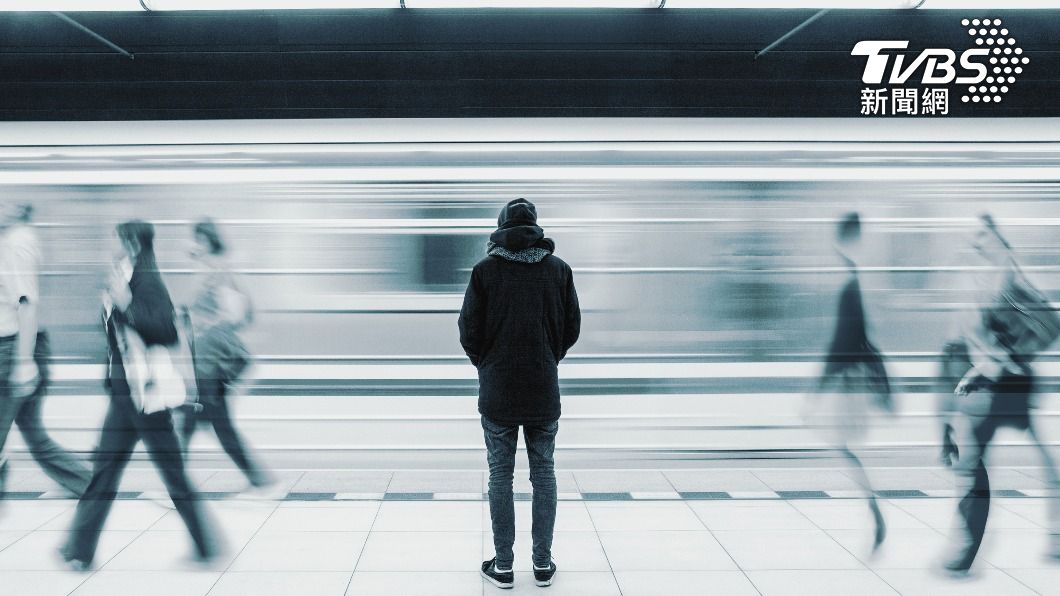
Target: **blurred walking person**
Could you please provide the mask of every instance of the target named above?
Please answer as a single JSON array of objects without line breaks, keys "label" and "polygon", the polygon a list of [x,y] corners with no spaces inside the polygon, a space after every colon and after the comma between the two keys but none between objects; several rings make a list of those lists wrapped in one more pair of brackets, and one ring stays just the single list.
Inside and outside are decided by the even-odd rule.
[{"label": "blurred walking person", "polygon": [[[961,320],[961,335],[964,345],[953,348],[955,362],[964,361],[967,371],[954,388],[956,416],[951,419],[955,446],[949,449],[945,460],[953,459],[959,491],[963,493],[958,509],[961,524],[956,537],[956,553],[944,563],[945,570],[955,575],[967,575],[982,543],[990,507],[990,486],[984,456],[997,429],[1006,426],[1028,431],[1043,460],[1049,486],[1054,492],[1060,488],[1060,477],[1047,447],[1042,444],[1031,411],[1035,380],[1032,362],[1036,355],[1047,348],[1060,336],[1060,320],[1045,296],[1032,285],[1020,268],[1010,246],[991,217],[983,214],[970,244],[982,264],[974,278],[974,310]],[[1048,500],[1051,557],[1060,559],[1060,506],[1054,493]]]},{"label": "blurred walking person", "polygon": [[32,205],[0,201],[0,461],[0,493],[4,493],[9,464],[4,449],[12,424],[17,424],[30,453],[46,473],[59,484],[76,495],[81,495],[88,485],[90,474],[89,469],[50,438],[43,426],[42,409],[44,396],[49,380],[48,369],[49,347],[47,335],[38,327],[40,252],[38,237],[31,226]]},{"label": "blurred walking person", "polygon": [[103,526],[117,492],[123,472],[138,442],[142,440],[193,540],[197,559],[204,561],[216,556],[216,548],[209,536],[202,510],[187,476],[170,410],[184,401],[183,385],[169,359],[168,349],[178,343],[174,308],[157,266],[154,251],[154,228],[150,223],[134,220],[120,224],[116,230],[121,256],[113,271],[104,300],[104,316],[109,352],[107,384],[110,394],[110,402],[95,457],[93,475],[87,490],[78,503],[70,534],[61,554],[73,569],[85,570],[91,566]]},{"label": "blurred walking person", "polygon": [[481,564],[481,575],[495,586],[512,589],[515,531],[513,479],[519,428],[523,429],[533,491],[532,508],[533,569],[537,586],[551,585],[556,569],[551,553],[557,505],[557,489],[554,465],[554,450],[561,412],[557,365],[580,336],[580,311],[571,268],[554,254],[555,244],[537,224],[536,207],[524,198],[510,201],[500,212],[497,230],[490,235],[486,256],[474,266],[459,318],[460,343],[479,374],[479,408],[490,472],[488,493],[495,551],[495,557]]},{"label": "blurred walking person", "polygon": [[251,300],[238,285],[225,259],[227,247],[216,225],[209,219],[194,224],[192,257],[205,268],[205,276],[191,305],[185,311],[191,330],[194,375],[201,410],[186,409],[183,427],[183,444],[186,449],[199,423],[204,422],[211,424],[224,450],[245,475],[253,488],[260,488],[272,484],[271,478],[249,455],[246,446],[234,427],[227,397],[228,390],[240,377],[250,361],[250,355],[239,334],[253,319]]},{"label": "blurred walking person", "polygon": [[847,213],[839,222],[836,233],[836,250],[847,272],[847,278],[839,294],[836,324],[828,350],[824,372],[819,380],[815,394],[810,396],[811,406],[822,417],[830,442],[853,467],[856,482],[864,492],[875,526],[873,537],[873,550],[877,550],[886,538],[886,524],[867,474],[860,460],[851,447],[862,440],[867,431],[871,406],[876,405],[887,412],[893,408],[890,384],[881,355],[868,338],[867,323],[855,257],[861,244],[861,223],[858,213]]}]

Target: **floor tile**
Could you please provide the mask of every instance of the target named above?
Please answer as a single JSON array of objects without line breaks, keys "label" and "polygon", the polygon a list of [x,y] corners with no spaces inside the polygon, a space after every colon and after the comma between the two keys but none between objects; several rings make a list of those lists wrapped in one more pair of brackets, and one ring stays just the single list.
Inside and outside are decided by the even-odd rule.
[{"label": "floor tile", "polygon": [[[199,486],[199,490],[205,492],[241,492],[246,490],[249,485],[245,475],[240,470],[225,470],[217,472]],[[278,491],[291,490],[306,472],[294,471],[273,472],[273,477],[276,484],[274,488]]]},{"label": "floor tile", "polygon": [[854,491],[861,490],[860,486],[849,476],[839,469],[833,470],[755,470],[751,472],[772,490],[798,491],[805,490],[839,490]]},{"label": "floor tile", "polygon": [[257,535],[247,544],[231,566],[233,571],[349,571],[353,568],[364,546],[368,534],[363,532],[272,532]]},{"label": "floor tile", "polygon": [[597,531],[648,530],[703,530],[704,526],[685,502],[663,503],[601,503],[591,502],[586,505]]},{"label": "floor tile", "polygon": [[[105,571],[134,571],[138,570],[153,571],[177,570],[188,571],[195,552],[194,544],[188,532],[172,532],[148,531],[141,534],[125,548],[101,567]],[[222,553],[218,557],[216,568],[223,569],[229,565],[235,557],[250,540],[250,533],[242,536],[224,536]]]},{"label": "floor tile", "polygon": [[269,571],[243,572],[229,571],[223,575],[210,592],[208,596],[341,596],[345,595],[352,573],[347,571],[337,572],[296,572],[292,571],[274,572]]},{"label": "floor tile", "polygon": [[683,470],[681,471],[666,471],[665,475],[675,489],[681,492],[706,492],[721,491],[725,492],[740,491],[770,491],[769,487],[749,471],[739,470]]},{"label": "floor tile", "polygon": [[[276,503],[261,503],[254,501],[221,501],[203,503],[202,511],[211,527],[220,535],[242,535],[248,532],[252,533],[258,530],[277,508]],[[186,527],[179,513],[175,510],[169,510],[150,527],[150,531],[186,531]]]},{"label": "floor tile", "polygon": [[714,594],[730,596],[757,596],[758,593],[742,571],[622,571],[615,574],[623,596],[701,596],[705,594]]},{"label": "floor tile", "polygon": [[341,507],[320,508],[310,507],[283,507],[276,509],[260,528],[259,532],[290,531],[370,531],[375,520],[380,504],[376,502],[366,502],[353,505],[345,505]]},{"label": "floor tile", "polygon": [[812,522],[786,501],[722,501],[697,501],[689,502],[690,507],[709,529],[718,531],[737,530],[809,530],[816,529]]},{"label": "floor tile", "polygon": [[714,537],[708,531],[622,531],[618,532],[599,532],[600,538],[611,566],[615,571],[708,570],[726,570],[737,569],[732,560]]},{"label": "floor tile", "polygon": [[[956,516],[958,503],[958,499],[905,499],[890,501],[897,507],[905,511],[931,527],[946,530],[952,528],[957,520]],[[1035,529],[1039,526],[1031,521],[999,506],[992,506],[988,521],[988,532],[993,529]]]},{"label": "floor tile", "polygon": [[441,572],[437,571],[427,572],[373,572],[357,571],[350,582],[346,596],[385,596],[410,595],[453,596],[476,596],[483,593],[483,582],[477,571]]},{"label": "floor tile", "polygon": [[673,491],[673,487],[663,473],[655,471],[603,470],[599,471],[580,471],[574,472],[574,477],[581,492],[616,492]]},{"label": "floor tile", "polygon": [[30,533],[30,530],[11,530],[9,531],[0,531],[0,551]]},{"label": "floor tile", "polygon": [[12,500],[0,503],[4,510],[0,512],[0,531],[34,530],[43,526],[74,507],[74,502],[70,501],[53,502],[25,501]]},{"label": "floor tile", "polygon": [[[819,501],[803,500],[790,502],[791,506],[807,517],[816,526],[827,530],[838,529],[836,530],[872,529],[876,526],[866,500],[829,500]],[[889,529],[925,529],[929,527],[908,513],[885,500],[877,500]]]},{"label": "floor tile", "polygon": [[[562,502],[558,502],[555,526],[555,531],[595,531],[595,527],[584,502]],[[532,527],[532,504],[528,501],[516,501],[515,506],[516,531],[530,531]],[[491,521],[488,503],[483,507],[483,530],[488,533],[491,529]]]},{"label": "floor tile", "polygon": [[987,568],[975,568],[973,575],[966,579],[956,580],[930,570],[917,570],[883,569],[877,571],[878,575],[902,595],[908,596],[1029,596],[1036,593],[1012,577],[999,570]]},{"label": "floor tile", "polygon": [[[122,531],[144,531],[172,510],[150,501],[119,500],[114,502],[112,508],[107,517],[104,529]],[[74,516],[76,507],[71,507],[41,527],[42,530],[68,530],[71,526]]]},{"label": "floor tile", "polygon": [[386,492],[394,473],[389,471],[330,471],[326,472],[314,471],[308,471],[290,488],[295,492],[351,492],[355,493]]},{"label": "floor tile", "polygon": [[[945,490],[954,488],[954,480],[951,473],[942,469],[916,468],[903,468],[899,469],[889,468],[870,468],[866,469],[874,490]],[[843,472],[851,477],[856,473],[852,470],[847,470]]]},{"label": "floor tile", "polygon": [[372,531],[357,566],[357,571],[400,571],[412,569],[426,571],[448,571],[468,569],[477,569],[482,560],[483,538],[482,532],[390,532]]},{"label": "floor tile", "polygon": [[478,532],[483,529],[483,514],[484,502],[439,502],[428,501],[424,502],[382,502],[374,527],[374,531],[473,531]]},{"label": "floor tile", "polygon": [[763,570],[750,571],[746,574],[763,596],[844,596],[848,595],[869,596],[895,596],[896,592],[875,574],[867,570]]},{"label": "floor tile", "polygon": [[4,594],[32,596],[66,596],[78,586],[89,578],[89,574],[80,574],[67,571],[21,571],[5,570],[2,576]]},{"label": "floor tile", "polygon": [[413,471],[399,471],[394,473],[386,492],[437,492],[460,493],[482,493],[485,489],[482,473],[477,471],[471,472],[451,471],[435,472]]},{"label": "floor tile", "polygon": [[944,555],[948,544],[946,536],[933,529],[893,529],[889,531],[885,541],[875,553],[872,549],[874,532],[868,529],[854,530],[829,530],[828,534],[870,568],[883,568],[926,569],[936,567]]},{"label": "floor tile", "polygon": [[1060,585],[1060,566],[1055,566],[1045,569],[1005,569],[1004,572],[1013,577],[1025,585],[1042,594],[1055,593]]},{"label": "floor tile", "polygon": [[[63,545],[68,537],[68,533],[64,531],[36,531],[24,537],[0,552],[0,570],[45,571],[59,571],[67,569],[57,550]],[[95,566],[102,566],[137,537],[140,532],[112,531],[105,531],[101,534],[94,561]]]},{"label": "floor tile", "polygon": [[[548,596],[622,596],[612,572],[571,572],[557,572],[552,585],[546,588]],[[503,590],[505,594],[541,596],[542,588],[536,586],[533,575],[528,572],[515,572],[515,587],[511,591]],[[482,580],[485,589],[484,593],[488,596],[502,591]]]},{"label": "floor tile", "polygon": [[853,569],[864,568],[859,561],[821,530],[746,530],[742,531],[718,531],[713,534],[743,570],[821,569]]},{"label": "floor tile", "polygon": [[[552,555],[558,566],[562,561],[562,569],[572,571],[607,571],[611,569],[597,533],[593,532],[556,532],[553,539]],[[532,571],[532,536],[530,532],[517,532],[514,548],[514,570],[519,571]],[[495,549],[492,535],[487,531],[483,536],[484,560],[492,557]]]},{"label": "floor tile", "polygon": [[1007,569],[1056,567],[1057,563],[1045,557],[1049,551],[1049,535],[1044,529],[1024,530],[1016,530],[1004,529],[992,531],[988,528],[979,555],[981,559],[1001,568]]},{"label": "floor tile", "polygon": [[1044,529],[1048,529],[1050,524],[1048,517],[1048,499],[1013,499],[998,503],[1001,508],[1012,512],[1030,521],[1039,527]]},{"label": "floor tile", "polygon": [[205,596],[220,577],[220,572],[125,571],[100,570],[90,577],[70,596],[112,596],[116,594],[132,594],[143,593],[148,585],[151,596]]}]

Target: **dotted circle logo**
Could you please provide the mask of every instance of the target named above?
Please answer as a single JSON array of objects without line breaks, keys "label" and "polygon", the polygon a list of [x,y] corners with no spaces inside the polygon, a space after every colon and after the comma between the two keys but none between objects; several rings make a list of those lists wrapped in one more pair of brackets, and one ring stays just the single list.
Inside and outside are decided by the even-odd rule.
[{"label": "dotted circle logo", "polygon": [[990,51],[988,75],[979,85],[968,86],[966,94],[961,97],[961,102],[986,103],[1000,103],[1018,75],[1022,74],[1024,66],[1030,63],[1030,58],[1023,55],[1023,49],[1018,47],[1016,39],[1011,36],[1007,28],[1002,27],[1002,19],[962,19],[961,25],[967,28],[969,35],[973,37],[977,47],[985,47]]}]

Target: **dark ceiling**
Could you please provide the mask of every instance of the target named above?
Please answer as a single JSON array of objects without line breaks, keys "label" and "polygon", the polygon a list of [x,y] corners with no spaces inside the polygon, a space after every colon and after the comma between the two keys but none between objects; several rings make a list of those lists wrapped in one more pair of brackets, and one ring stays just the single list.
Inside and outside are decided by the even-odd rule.
[{"label": "dark ceiling", "polygon": [[595,10],[535,11],[506,9],[489,11],[399,10],[163,13],[67,13],[80,22],[136,55],[131,61],[48,13],[5,13],[0,16],[0,120],[92,120],[359,117],[608,116],[859,116],[863,58],[849,55],[855,42],[874,39],[910,40],[910,48],[939,47],[960,51],[973,45],[961,18],[1001,18],[1032,62],[999,105],[961,104],[959,89],[951,85],[951,116],[1060,116],[1060,11],[993,11],[988,15],[949,11],[832,11],[757,61],[753,54],[810,16],[814,11],[686,10]]}]

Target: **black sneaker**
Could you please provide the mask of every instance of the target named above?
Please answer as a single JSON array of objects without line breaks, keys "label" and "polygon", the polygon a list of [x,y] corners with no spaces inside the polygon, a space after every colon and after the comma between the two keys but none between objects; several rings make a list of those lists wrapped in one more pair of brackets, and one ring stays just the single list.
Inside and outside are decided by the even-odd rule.
[{"label": "black sneaker", "polygon": [[551,585],[555,574],[557,570],[555,563],[551,560],[547,569],[539,569],[535,563],[533,568],[536,585],[540,587],[546,587]]},{"label": "black sneaker", "polygon": [[498,572],[496,568],[496,558],[481,563],[480,575],[488,581],[499,588],[506,589],[511,589],[514,585],[514,571],[510,570],[506,572]]}]

